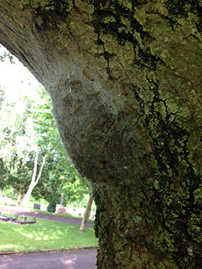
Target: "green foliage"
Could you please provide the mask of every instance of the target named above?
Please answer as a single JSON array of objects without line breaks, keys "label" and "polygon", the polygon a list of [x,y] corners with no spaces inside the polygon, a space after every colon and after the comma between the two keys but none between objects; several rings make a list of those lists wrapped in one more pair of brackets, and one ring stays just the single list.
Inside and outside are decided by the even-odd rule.
[{"label": "green foliage", "polygon": [[49,204],[47,208],[48,213],[49,212],[53,212],[53,214],[56,210],[56,208],[57,202],[54,200],[52,200]]},{"label": "green foliage", "polygon": [[13,64],[14,63],[14,59],[13,55],[8,52],[3,51],[2,53],[1,49],[2,47],[0,44],[0,61],[3,62],[8,59],[10,62],[11,63]]},{"label": "green foliage", "polygon": [[24,108],[24,112],[13,114],[17,104],[9,103],[4,95],[4,91],[0,91],[0,98],[2,95],[2,106],[0,105],[1,112],[0,119],[0,127],[1,135],[0,139],[1,177],[0,188],[11,186],[14,190],[13,195],[17,198],[18,195],[24,196],[30,184],[33,172],[36,149],[39,153],[38,171],[40,167],[42,158],[46,154],[46,163],[41,178],[31,194],[36,198],[45,198],[50,204],[50,210],[55,212],[55,207],[62,197],[65,203],[77,200],[81,200],[85,194],[89,192],[89,186],[80,176],[74,167],[66,154],[53,118],[51,111],[52,107],[50,98],[44,90],[37,90],[38,96],[37,100],[29,96],[25,96],[22,105]]},{"label": "green foliage", "polygon": [[159,184],[158,180],[154,180],[154,187],[157,191],[159,188]]},{"label": "green foliage", "polygon": [[61,24],[61,19],[64,24],[67,20],[68,13],[71,8],[71,6],[68,1],[64,0],[57,1],[51,0],[42,0],[44,1],[38,0],[21,0],[21,5],[22,9],[30,8],[35,9],[35,14],[37,15],[36,26],[39,31],[45,29],[59,29]]}]

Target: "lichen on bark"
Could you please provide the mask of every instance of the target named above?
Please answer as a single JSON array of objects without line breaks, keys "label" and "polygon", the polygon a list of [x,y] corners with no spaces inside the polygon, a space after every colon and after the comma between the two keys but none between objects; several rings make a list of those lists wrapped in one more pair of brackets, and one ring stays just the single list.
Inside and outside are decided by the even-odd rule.
[{"label": "lichen on bark", "polygon": [[[199,269],[201,265],[201,203],[202,117],[201,72],[202,66],[200,1],[169,1],[165,0],[139,1],[125,0],[107,1],[60,1],[60,7],[57,1],[22,1],[24,14],[28,17],[32,29],[31,35],[26,26],[25,37],[33,41],[33,46],[28,47],[23,38],[20,44],[17,37],[12,49],[22,61],[26,62],[32,72],[36,73],[51,95],[54,107],[54,112],[63,142],[74,163],[81,173],[93,182],[97,211],[95,227],[99,242],[98,269],[112,268],[165,269]],[[22,51],[22,43],[26,50]]]}]

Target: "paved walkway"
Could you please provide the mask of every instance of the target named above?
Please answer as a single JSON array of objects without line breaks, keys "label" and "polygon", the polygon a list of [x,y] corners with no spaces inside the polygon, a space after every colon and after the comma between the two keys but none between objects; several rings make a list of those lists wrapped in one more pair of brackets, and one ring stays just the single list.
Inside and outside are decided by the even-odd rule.
[{"label": "paved walkway", "polygon": [[82,250],[82,251],[66,253],[65,252],[45,253],[35,253],[23,255],[0,255],[0,269],[96,269],[96,250]]}]

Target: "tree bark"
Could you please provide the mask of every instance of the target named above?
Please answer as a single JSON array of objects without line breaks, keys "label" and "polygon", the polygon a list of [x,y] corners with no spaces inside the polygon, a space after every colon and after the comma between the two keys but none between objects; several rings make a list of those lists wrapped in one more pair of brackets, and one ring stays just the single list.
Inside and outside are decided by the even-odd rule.
[{"label": "tree bark", "polygon": [[201,265],[201,195],[202,149],[201,140],[202,88],[201,17],[202,7],[200,1],[170,1],[164,0],[138,1],[92,1],[48,1],[0,0],[0,42],[22,61],[47,89],[52,98],[55,116],[62,140],[69,155],[79,171],[94,183],[94,196],[97,207],[96,220],[96,234],[99,238],[98,269],[120,268],[156,269],[199,269]]},{"label": "tree bark", "polygon": [[91,194],[88,201],[85,212],[84,213],[84,217],[83,215],[82,221],[80,227],[80,231],[84,232],[86,228],[86,226],[88,222],[89,217],[91,212],[92,202],[93,204],[93,194]]}]

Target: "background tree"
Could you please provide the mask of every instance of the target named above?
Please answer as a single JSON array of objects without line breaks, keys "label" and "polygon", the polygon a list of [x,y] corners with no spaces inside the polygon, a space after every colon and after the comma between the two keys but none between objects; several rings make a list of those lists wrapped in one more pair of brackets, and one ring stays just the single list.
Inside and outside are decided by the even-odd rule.
[{"label": "background tree", "polygon": [[50,99],[43,89],[38,89],[38,98],[27,95],[22,100],[21,107],[25,107],[22,114],[13,114],[12,112],[20,104],[10,103],[6,98],[3,104],[3,89],[2,94],[1,129],[1,144],[0,151],[3,158],[1,167],[2,175],[1,186],[11,186],[18,197],[18,205],[25,206],[28,204],[31,194],[37,199],[42,198],[47,199],[50,203],[54,204],[54,212],[56,204],[63,200],[63,203],[70,203],[73,201],[81,201],[88,192],[88,184],[83,181],[67,156],[55,125],[55,122],[51,113],[51,104]]},{"label": "background tree", "polygon": [[[19,203],[21,203],[24,193],[28,185],[30,174],[30,162],[29,158],[30,152],[26,150],[30,148],[31,135],[29,131],[30,129],[30,123],[25,115],[26,114],[21,115],[16,112],[15,115],[12,111],[16,109],[15,104],[9,103],[7,98],[2,106],[0,120],[1,124],[0,127],[1,131],[0,146],[0,153],[2,161],[6,170],[6,172],[3,177],[6,185],[13,186],[18,194],[19,198]],[[27,137],[29,136],[29,142]]]},{"label": "background tree", "polygon": [[92,192],[89,196],[88,202],[83,216],[80,227],[80,231],[84,232],[86,228],[86,226],[88,222],[89,216],[90,218],[91,209],[93,202],[93,194]]},{"label": "background tree", "polygon": [[94,182],[94,196],[97,207],[96,220],[96,234],[99,238],[99,248],[97,264],[99,269],[110,268],[159,268],[189,269],[201,267],[201,239],[200,235],[201,207],[200,197],[201,189],[201,162],[202,158],[201,145],[201,116],[202,112],[201,99],[201,65],[202,61],[201,46],[201,1],[162,0],[140,1],[127,0],[123,1],[92,1],[80,0],[48,1],[0,0],[0,42],[4,45],[22,61],[50,93],[53,103],[53,110],[64,145],[74,163],[81,173]]},{"label": "background tree", "polygon": [[44,166],[45,164],[46,156],[47,155],[43,156],[42,162],[41,162],[39,170],[37,169],[38,167],[38,162],[39,154],[37,149],[35,155],[34,166],[31,181],[27,190],[23,198],[23,202],[22,200],[23,206],[25,206],[26,207],[30,199],[32,193],[34,189],[38,183],[41,177]]},{"label": "background tree", "polygon": [[[2,159],[0,159],[0,198],[2,195],[3,189],[6,184],[5,183],[4,176],[6,173],[6,171],[4,167],[4,163]],[[5,95],[4,91],[0,86],[0,111],[1,113],[2,106],[4,99],[4,95]]]},{"label": "background tree", "polygon": [[39,136],[37,142],[43,152],[47,153],[46,165],[44,168],[44,172],[42,176],[41,184],[39,184],[37,190],[36,188],[36,193],[41,193],[43,198],[44,198],[52,204],[51,209],[53,212],[57,203],[63,202],[64,204],[82,200],[84,195],[88,193],[88,183],[84,180],[81,177],[72,164],[65,151],[61,140],[54,120],[51,111],[52,107],[51,104],[50,99],[44,91],[40,91],[41,104],[36,104],[34,116],[34,121],[35,125],[34,129]]}]

